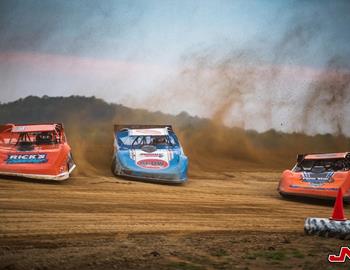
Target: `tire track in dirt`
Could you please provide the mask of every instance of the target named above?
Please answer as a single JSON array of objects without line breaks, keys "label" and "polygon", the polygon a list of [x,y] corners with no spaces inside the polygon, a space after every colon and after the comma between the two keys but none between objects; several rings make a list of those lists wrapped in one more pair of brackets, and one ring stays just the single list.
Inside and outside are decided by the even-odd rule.
[{"label": "tire track in dirt", "polygon": [[226,231],[269,231],[302,232],[304,219],[308,216],[328,217],[331,213],[331,207],[323,204],[305,204],[293,201],[283,200],[276,191],[279,176],[279,172],[226,172],[235,178],[218,175],[217,180],[212,179],[214,173],[203,173],[202,177],[196,177],[183,186],[173,186],[152,184],[119,179],[112,177],[93,178],[83,177],[75,177],[64,183],[57,184],[12,180],[0,180],[0,231],[2,236],[94,233],[167,232]]}]

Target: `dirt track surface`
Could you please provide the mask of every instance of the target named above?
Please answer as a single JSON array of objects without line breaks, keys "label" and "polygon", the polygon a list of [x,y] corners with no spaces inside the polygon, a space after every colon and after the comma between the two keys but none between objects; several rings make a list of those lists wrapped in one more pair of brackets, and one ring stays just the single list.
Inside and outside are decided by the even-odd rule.
[{"label": "dirt track surface", "polygon": [[[74,177],[63,183],[24,181],[13,179],[1,179],[0,184],[0,268],[13,269],[180,269],[313,269],[332,267],[327,261],[328,253],[338,253],[340,246],[347,245],[347,241],[306,236],[302,233],[304,220],[307,216],[328,217],[332,211],[331,205],[317,202],[298,202],[281,199],[276,189],[280,173],[267,171],[261,172],[242,172],[199,173],[192,175],[188,183],[182,186],[161,185],[124,180],[112,177]],[[350,216],[349,208],[345,213]]]}]

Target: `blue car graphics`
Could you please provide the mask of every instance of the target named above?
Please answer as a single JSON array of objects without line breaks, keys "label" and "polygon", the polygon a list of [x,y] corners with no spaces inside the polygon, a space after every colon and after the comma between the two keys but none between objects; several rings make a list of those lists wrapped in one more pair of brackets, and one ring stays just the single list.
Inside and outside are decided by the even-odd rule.
[{"label": "blue car graphics", "polygon": [[176,135],[170,126],[141,126],[116,126],[114,136],[114,152],[112,168],[113,173],[117,175],[130,177],[154,182],[181,183],[187,181],[188,159],[185,155]]}]

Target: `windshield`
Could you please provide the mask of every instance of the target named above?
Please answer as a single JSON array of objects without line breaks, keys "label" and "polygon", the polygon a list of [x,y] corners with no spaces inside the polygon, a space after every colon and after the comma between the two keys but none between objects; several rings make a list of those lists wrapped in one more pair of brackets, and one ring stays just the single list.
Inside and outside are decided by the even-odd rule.
[{"label": "windshield", "polygon": [[342,159],[331,159],[313,160],[309,160],[305,159],[300,163],[295,166],[293,170],[297,172],[304,171],[316,172],[337,171],[346,171],[350,170],[350,160],[345,158],[340,158]]},{"label": "windshield", "polygon": [[178,140],[176,136],[173,132],[169,132],[169,134],[168,135],[160,136],[154,136],[150,135],[144,136],[129,136],[128,131],[124,131],[122,132],[118,132],[118,145],[121,147],[129,149],[133,148],[134,149],[139,149],[145,145],[149,145],[156,146],[156,148],[161,149],[168,149],[176,147],[180,147],[179,146]]},{"label": "windshield", "polygon": [[55,144],[59,143],[59,136],[54,132],[26,132],[24,133],[11,133],[7,135],[9,136],[4,136],[1,141],[5,144],[12,145],[20,146],[23,145],[48,145]]}]

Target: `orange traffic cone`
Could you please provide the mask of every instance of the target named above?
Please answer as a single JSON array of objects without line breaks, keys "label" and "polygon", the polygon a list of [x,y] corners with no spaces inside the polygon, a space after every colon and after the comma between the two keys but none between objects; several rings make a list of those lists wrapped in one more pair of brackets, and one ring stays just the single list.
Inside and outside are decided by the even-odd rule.
[{"label": "orange traffic cone", "polygon": [[338,192],[334,206],[332,217],[330,218],[331,220],[340,221],[345,221],[346,219],[344,215],[343,198],[342,189],[340,188],[339,187]]}]

